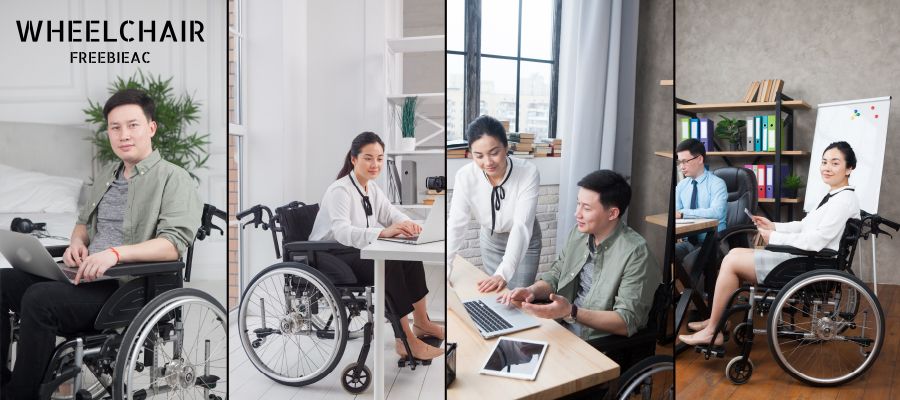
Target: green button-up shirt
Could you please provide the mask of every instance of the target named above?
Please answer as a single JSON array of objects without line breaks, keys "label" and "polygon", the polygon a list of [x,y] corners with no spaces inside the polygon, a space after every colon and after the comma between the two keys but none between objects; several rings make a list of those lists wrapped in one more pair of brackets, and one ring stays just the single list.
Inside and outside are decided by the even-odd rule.
[{"label": "green button-up shirt", "polygon": [[[573,302],[579,290],[579,275],[590,254],[594,262],[593,283],[587,294],[584,308],[599,311],[616,311],[626,323],[628,335],[632,335],[647,324],[655,291],[661,281],[661,270],[648,248],[644,238],[620,221],[612,234],[597,246],[591,255],[590,235],[573,229],[569,236],[564,249],[548,271],[542,274],[540,279],[548,283],[554,292]],[[582,325],[581,334],[582,339],[589,340],[610,334]]]},{"label": "green button-up shirt", "polygon": [[[192,243],[200,225],[203,206],[193,180],[185,170],[161,158],[159,152],[155,150],[150,155],[135,166],[133,175],[129,180],[129,186],[123,225],[123,244],[128,245],[140,243],[156,238],[165,238],[175,246],[179,255],[183,255],[188,246]],[[93,240],[97,227],[97,208],[123,163],[114,163],[101,171],[91,188],[88,201],[82,208],[77,219],[77,224],[86,224],[89,240]]]}]

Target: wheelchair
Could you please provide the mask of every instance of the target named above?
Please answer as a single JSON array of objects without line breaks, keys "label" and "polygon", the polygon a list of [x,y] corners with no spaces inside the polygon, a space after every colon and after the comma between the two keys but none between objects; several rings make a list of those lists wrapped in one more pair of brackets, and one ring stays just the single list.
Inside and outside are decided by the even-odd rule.
[{"label": "wheelchair", "polygon": [[[319,208],[317,204],[308,205],[295,201],[276,209],[274,214],[267,206],[257,205],[238,213],[237,220],[253,215],[241,228],[251,224],[271,232],[276,257],[283,260],[266,268],[254,277],[243,292],[238,311],[238,328],[241,344],[254,367],[273,381],[290,386],[304,386],[317,382],[332,372],[342,358],[348,340],[363,337],[363,344],[357,359],[342,370],[340,379],[343,389],[354,394],[363,393],[371,383],[372,373],[365,363],[372,341],[374,325],[373,287],[359,285],[350,267],[332,253],[352,250],[334,241],[308,241]],[[391,323],[395,337],[401,340],[409,356],[398,361],[398,367],[410,366],[414,370],[417,365],[430,365],[431,361],[414,359],[389,296],[385,296],[386,316]],[[283,238],[279,247],[279,232]]]},{"label": "wheelchair", "polygon": [[[740,323],[734,328],[731,336],[742,351],[729,361],[725,370],[726,377],[734,384],[744,384],[750,380],[754,367],[749,357],[755,336],[764,335],[778,365],[792,377],[808,385],[825,387],[842,385],[860,376],[873,365],[881,350],[885,336],[885,316],[879,301],[870,288],[853,274],[851,267],[859,239],[868,239],[870,235],[890,234],[882,229],[883,225],[898,231],[900,224],[876,215],[863,212],[861,219],[852,218],[847,221],[837,251],[827,249],[817,252],[806,251],[788,246],[766,246],[767,250],[787,253],[799,256],[788,260],[775,267],[758,286],[744,285],[733,292],[715,331],[714,338],[720,333],[728,340],[725,324],[731,315],[743,313]],[[724,359],[725,348],[711,343],[694,348],[708,359],[713,356]],[[766,318],[766,326],[761,328],[754,326],[753,318],[755,314]]]},{"label": "wheelchair", "polygon": [[[39,392],[40,399],[141,399],[169,397],[220,400],[227,397],[227,382],[224,378],[227,372],[227,322],[224,307],[210,295],[195,289],[183,288],[183,282],[189,282],[193,252],[192,243],[188,249],[186,261],[135,263],[117,265],[106,272],[106,276],[134,278],[118,288],[103,306],[94,323],[94,330],[86,332],[56,332],[65,339],[55,350],[46,370]],[[212,223],[212,218],[227,219],[224,212],[206,203],[202,216],[202,224],[194,240],[202,240],[211,234],[213,229],[223,230]],[[11,313],[12,333],[10,347],[19,340],[18,316]],[[55,257],[61,257],[67,246],[48,246],[48,251]],[[71,394],[62,393],[64,388],[71,388]]]}]

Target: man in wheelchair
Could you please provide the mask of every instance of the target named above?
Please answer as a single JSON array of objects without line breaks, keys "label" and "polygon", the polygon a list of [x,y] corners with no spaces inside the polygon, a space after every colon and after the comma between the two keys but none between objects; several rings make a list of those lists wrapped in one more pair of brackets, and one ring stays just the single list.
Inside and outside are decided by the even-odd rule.
[{"label": "man in wheelchair", "polygon": [[[578,182],[580,189],[577,197],[576,226],[569,235],[565,248],[551,267],[537,282],[527,288],[517,288],[501,296],[500,301],[520,307],[541,318],[563,319],[565,326],[584,340],[593,341],[610,335],[631,336],[647,325],[655,293],[661,281],[661,271],[650,252],[644,239],[620,220],[632,198],[630,186],[621,175],[609,170],[599,170],[587,175]],[[550,304],[534,304],[535,300],[549,300]],[[623,359],[607,354],[620,364]]]},{"label": "man in wheelchair", "polygon": [[[109,141],[113,151],[121,161],[100,172],[87,201],[80,212],[62,261],[68,266],[79,268],[73,284],[45,279],[14,269],[0,270],[0,322],[0,357],[2,364],[2,398],[7,399],[34,399],[39,397],[39,390],[54,351],[56,334],[93,331],[95,318],[112,294],[130,277],[93,282],[112,268],[124,263],[178,260],[192,243],[200,225],[203,206],[191,177],[185,170],[161,158],[160,153],[152,148],[151,139],[158,129],[154,118],[155,104],[146,93],[132,88],[114,93],[104,106]],[[11,311],[20,317],[15,367],[12,372],[7,368],[11,339],[12,321],[7,316]]]}]

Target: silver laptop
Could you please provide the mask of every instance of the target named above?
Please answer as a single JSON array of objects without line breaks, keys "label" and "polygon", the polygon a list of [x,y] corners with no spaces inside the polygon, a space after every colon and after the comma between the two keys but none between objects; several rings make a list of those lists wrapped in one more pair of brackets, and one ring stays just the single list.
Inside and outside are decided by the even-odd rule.
[{"label": "silver laptop", "polygon": [[539,326],[540,321],[515,307],[502,304],[496,301],[498,295],[494,294],[461,302],[454,288],[448,287],[448,303],[451,309],[471,326],[474,326],[485,339]]},{"label": "silver laptop", "polygon": [[[56,262],[40,241],[34,236],[0,229],[0,252],[14,268],[18,269],[31,274],[53,280],[73,283],[77,272],[77,268],[69,268],[61,262]],[[102,276],[94,281],[116,278],[107,276]]]},{"label": "silver laptop", "polygon": [[418,236],[408,237],[380,238],[379,240],[391,241],[409,244],[424,244],[444,240],[445,230],[445,213],[446,213],[444,196],[438,196],[433,205],[423,225],[422,230]]}]

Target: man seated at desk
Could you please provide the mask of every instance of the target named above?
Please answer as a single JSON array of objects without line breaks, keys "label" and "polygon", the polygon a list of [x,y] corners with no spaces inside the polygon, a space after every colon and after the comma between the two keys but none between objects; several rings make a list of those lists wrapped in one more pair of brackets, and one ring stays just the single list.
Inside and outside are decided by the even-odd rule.
[{"label": "man seated at desk", "polygon": [[[590,340],[611,334],[630,336],[647,325],[655,291],[661,280],[661,271],[642,237],[620,220],[630,202],[631,188],[622,176],[610,170],[600,170],[589,174],[578,182],[579,190],[577,197],[576,226],[569,235],[565,248],[547,272],[543,273],[538,281],[529,287],[515,289],[500,296],[499,301],[519,307],[540,318],[563,319],[567,328],[584,340]],[[536,300],[551,300],[549,304],[531,304]]]},{"label": "man seated at desk", "polygon": [[[716,231],[722,231],[726,228],[727,198],[728,194],[725,182],[714,174],[706,170],[705,165],[706,152],[703,143],[696,139],[686,139],[676,147],[677,163],[685,178],[676,185],[676,206],[675,219],[703,218],[720,220]],[[675,258],[681,260],[698,246],[702,239],[702,235],[695,235],[675,244]]]}]

